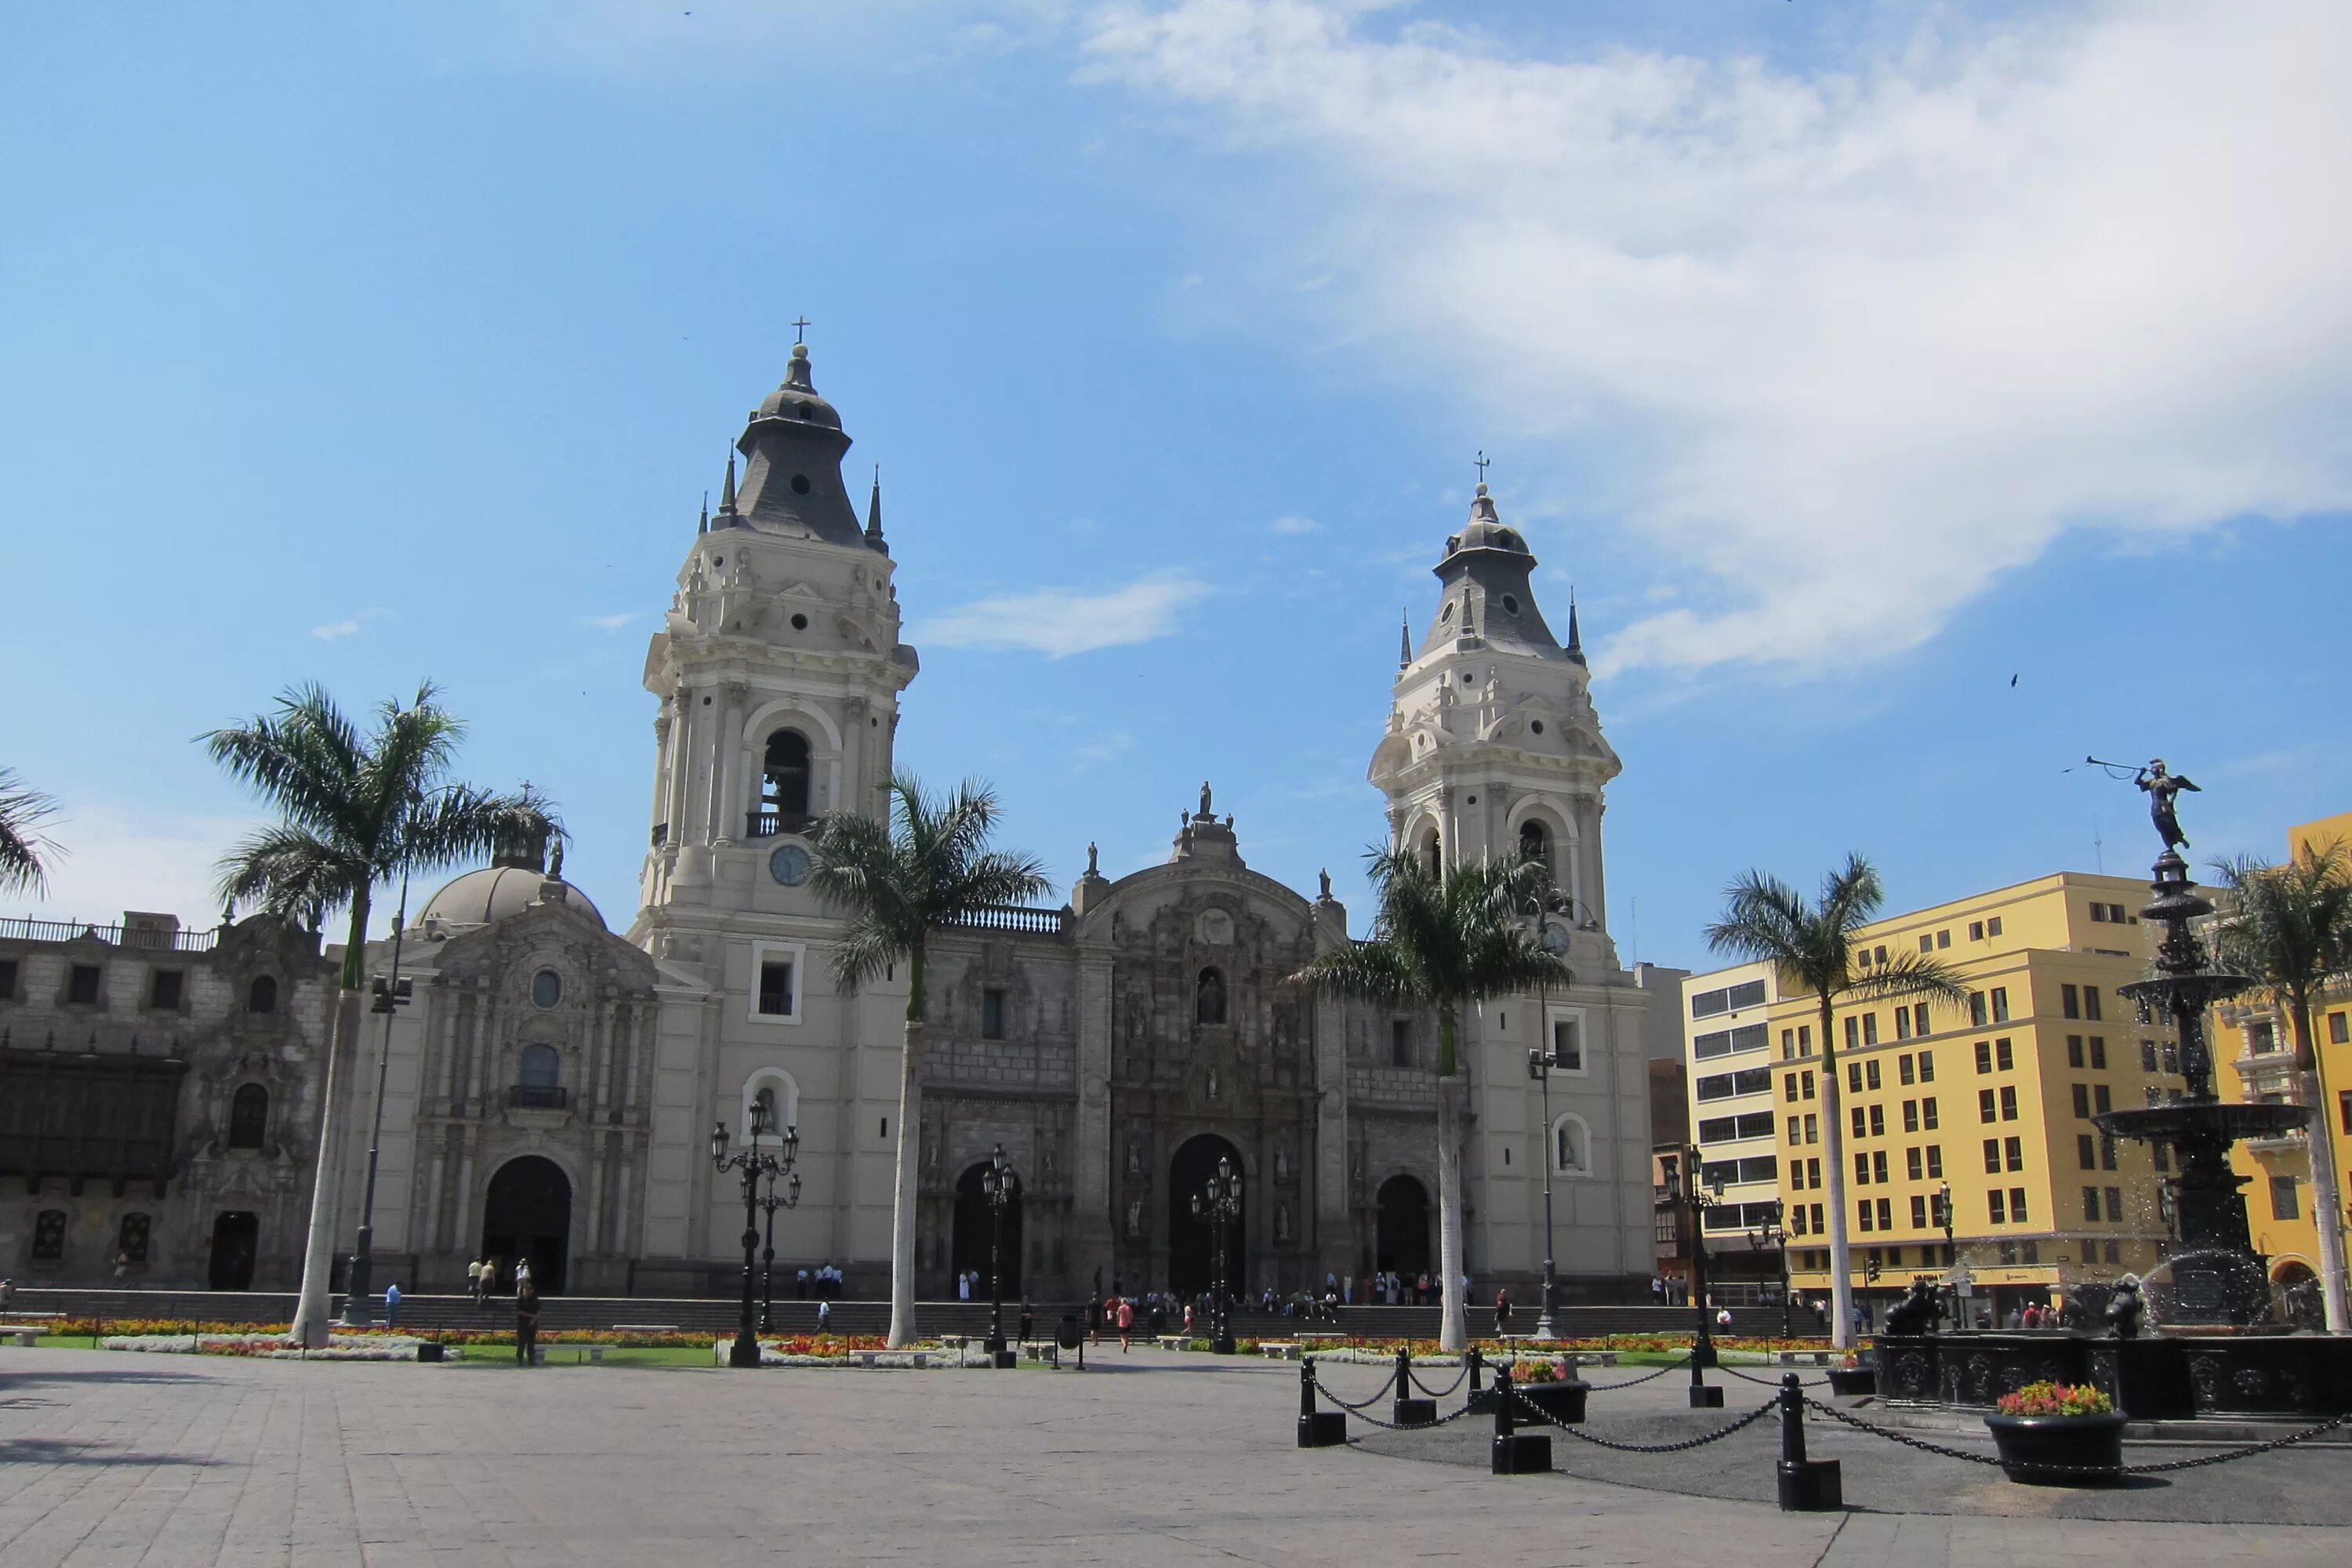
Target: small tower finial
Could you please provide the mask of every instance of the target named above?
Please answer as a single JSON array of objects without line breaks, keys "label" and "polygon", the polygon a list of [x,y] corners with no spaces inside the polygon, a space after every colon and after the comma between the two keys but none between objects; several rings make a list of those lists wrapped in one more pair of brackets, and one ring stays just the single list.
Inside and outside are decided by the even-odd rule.
[{"label": "small tower finial", "polygon": [[1586,664],[1587,660],[1580,645],[1580,633],[1577,604],[1572,584],[1570,593],[1570,611],[1569,634],[1564,651],[1570,659],[1580,665]]},{"label": "small tower finial", "polygon": [[698,527],[698,534],[707,534],[709,527],[709,500],[707,489],[703,495]]},{"label": "small tower finial", "polygon": [[1408,668],[1412,661],[1412,649],[1410,633],[1409,610],[1401,609],[1400,647],[1400,669]]},{"label": "small tower finial", "polygon": [[881,520],[881,504],[879,486],[879,466],[877,462],[874,467],[872,488],[864,541],[868,547],[878,552],[887,552]]},{"label": "small tower finial", "polygon": [[795,329],[795,346],[804,345],[804,333],[807,327],[812,324],[803,314],[791,323]]},{"label": "small tower finial", "polygon": [[736,486],[735,450],[730,447],[728,455],[719,511],[721,516],[728,516],[736,513],[737,490]]},{"label": "small tower finial", "polygon": [[1477,470],[1479,493],[1485,493],[1486,472],[1491,462],[1486,458],[1482,448],[1478,451],[1474,465]]}]

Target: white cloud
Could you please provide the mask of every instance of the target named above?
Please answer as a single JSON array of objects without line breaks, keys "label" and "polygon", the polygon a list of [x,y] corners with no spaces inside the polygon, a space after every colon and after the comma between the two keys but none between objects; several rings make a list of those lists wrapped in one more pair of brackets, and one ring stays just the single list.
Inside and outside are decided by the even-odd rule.
[{"label": "white cloud", "polygon": [[1055,658],[1152,640],[1173,632],[1183,610],[1210,592],[1205,584],[1181,575],[1155,576],[1100,594],[1055,589],[983,599],[920,622],[909,635],[917,646],[1038,651]]},{"label": "white cloud", "polygon": [[1324,200],[1299,205],[1298,252],[1354,258],[1325,290],[1257,295],[1354,338],[1367,321],[1415,321],[1414,376],[1443,375],[1493,424],[1619,454],[1609,506],[1682,569],[1684,600],[1632,621],[1604,651],[1604,664],[1691,668],[1734,660],[1824,661],[1913,646],[2066,531],[2088,528],[2158,540],[2247,514],[2294,517],[2352,507],[2352,94],[2342,90],[2352,12],[2338,0],[2103,3],[2033,23],[1944,16],[1895,56],[1799,75],[1751,59],[1709,60],[1623,50],[1565,59],[1519,58],[1434,26],[1376,24],[1365,0],[1181,0],[1107,6],[1088,37],[1089,75],[1203,110],[1217,138],[1309,169]]},{"label": "white cloud", "polygon": [[217,924],[219,903],[214,890],[215,863],[239,838],[260,825],[258,818],[179,816],[152,808],[128,809],[109,804],[67,800],[44,831],[63,848],[49,864],[47,895],[22,911],[42,918],[109,925],[131,910],[174,913],[190,928]]},{"label": "white cloud", "polygon": [[1076,771],[1083,771],[1112,762],[1132,751],[1135,745],[1135,737],[1127,731],[1113,731],[1099,734],[1093,740],[1076,748],[1072,753],[1072,760]]},{"label": "white cloud", "polygon": [[334,640],[358,634],[362,625],[358,619],[346,619],[341,621],[320,625],[310,628],[310,635],[322,640]]},{"label": "white cloud", "polygon": [[614,630],[622,628],[642,617],[642,613],[633,611],[609,615],[583,617],[583,624],[591,627],[605,630]]},{"label": "white cloud", "polygon": [[1286,515],[1273,520],[1269,526],[1274,532],[1287,534],[1298,534],[1316,531],[1321,529],[1322,524],[1315,519],[1294,515]]}]

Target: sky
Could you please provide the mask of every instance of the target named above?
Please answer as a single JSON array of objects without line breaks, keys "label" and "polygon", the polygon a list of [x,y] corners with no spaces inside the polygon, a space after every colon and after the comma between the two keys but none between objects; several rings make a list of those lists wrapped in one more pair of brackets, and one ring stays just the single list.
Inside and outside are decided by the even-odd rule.
[{"label": "sky", "polygon": [[1700,966],[1725,882],[1752,866],[1808,884],[1851,850],[1880,866],[1895,910],[2060,869],[2136,871],[2156,849],[2138,793],[2079,763],[2162,755],[2204,787],[2181,811],[2197,856],[2283,852],[2285,826],[2352,806],[2342,608],[2352,502],[2352,12],[2335,0],[1897,5],[1810,0],[482,0],[394,7],[8,6],[0,17],[0,570],[14,655],[0,676],[0,763],[58,800],[50,891],[0,910],[97,921],[136,908],[213,922],[213,863],[261,812],[195,742],[313,679],[359,711],[433,681],[468,725],[461,776],[551,793],[575,838],[565,869],[620,927],[634,909],[654,757],[644,651],[744,413],[779,382],[803,315],[818,386],[844,414],[854,495],[879,463],[901,604],[924,668],[904,700],[899,760],[933,781],[980,775],[1003,797],[1003,843],[1041,855],[1065,890],[1093,840],[1114,876],[1157,861],[1206,777],[1253,867],[1304,889],[1324,867],[1364,928],[1363,853],[1384,825],[1365,770],[1385,718],[1401,615],[1424,625],[1483,451],[1503,518],[1529,536],[1552,623],[1577,595],[1602,725],[1624,763],[1605,821],[1610,923],[1623,959]]}]

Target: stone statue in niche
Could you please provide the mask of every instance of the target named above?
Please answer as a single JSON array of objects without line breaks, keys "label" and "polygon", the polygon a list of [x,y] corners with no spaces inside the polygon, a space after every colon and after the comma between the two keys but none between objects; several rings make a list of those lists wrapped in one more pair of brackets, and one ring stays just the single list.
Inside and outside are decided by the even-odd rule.
[{"label": "stone statue in niche", "polygon": [[1131,1199],[1127,1207],[1126,1234],[1132,1238],[1139,1238],[1143,1234],[1143,1203],[1139,1199]]},{"label": "stone statue in niche", "polygon": [[1290,1166],[1286,1142],[1277,1145],[1275,1162],[1275,1174],[1277,1182],[1287,1182],[1290,1174]]},{"label": "stone statue in niche", "polygon": [[1220,1100],[1220,1081],[1217,1070],[1213,1068],[1208,1071],[1206,1081],[1206,1096],[1212,1102]]},{"label": "stone statue in niche", "polygon": [[1052,1146],[1049,1142],[1040,1148],[1040,1164],[1041,1177],[1049,1184],[1055,1174],[1055,1159]]},{"label": "stone statue in niche", "polygon": [[1198,941],[1208,945],[1224,946],[1232,944],[1234,939],[1234,922],[1230,913],[1221,909],[1210,909],[1202,911],[1195,922],[1195,936]]},{"label": "stone statue in niche", "polygon": [[1287,1202],[1276,1204],[1275,1217],[1275,1236],[1277,1242],[1287,1242],[1291,1237],[1291,1216]]},{"label": "stone statue in niche", "polygon": [[938,1135],[935,1131],[925,1138],[923,1161],[925,1170],[936,1175],[939,1167],[940,1151]]},{"label": "stone statue in niche", "polygon": [[1327,901],[1332,899],[1330,876],[1327,869],[1318,871],[1319,891],[1319,899]]}]

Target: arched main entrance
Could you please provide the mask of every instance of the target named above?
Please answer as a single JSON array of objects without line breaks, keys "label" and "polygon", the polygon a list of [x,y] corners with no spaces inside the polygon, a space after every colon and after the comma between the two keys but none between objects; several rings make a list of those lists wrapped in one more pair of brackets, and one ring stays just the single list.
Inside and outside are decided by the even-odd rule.
[{"label": "arched main entrance", "polygon": [[483,1219],[483,1252],[500,1259],[500,1284],[511,1284],[513,1263],[528,1258],[533,1281],[541,1295],[564,1290],[572,1202],[570,1182],[559,1166],[541,1156],[522,1156],[508,1162],[490,1178]]},{"label": "arched main entrance", "polygon": [[1425,1187],[1412,1176],[1401,1174],[1391,1178],[1379,1188],[1375,1267],[1411,1279],[1431,1268],[1430,1208]]},{"label": "arched main entrance", "polygon": [[[973,1299],[987,1299],[990,1288],[992,1240],[994,1217],[981,1184],[990,1163],[983,1162],[971,1164],[959,1179],[951,1237],[951,1268],[958,1275],[973,1270],[979,1275]],[[1003,1296],[1016,1299],[1021,1293],[1023,1246],[1022,1234],[1023,1199],[1017,1194],[1005,1209],[1001,1262]]]},{"label": "arched main entrance", "polygon": [[[1192,1206],[1194,1196],[1202,1193],[1223,1157],[1237,1174],[1244,1169],[1239,1151],[1223,1138],[1202,1134],[1187,1141],[1177,1152],[1171,1164],[1169,1188],[1169,1284],[1179,1297],[1193,1297],[1210,1291],[1215,1279],[1214,1231],[1206,1219],[1194,1217]],[[1249,1195],[1245,1183],[1244,1214],[1229,1224],[1226,1236],[1227,1287],[1238,1294],[1247,1288],[1246,1211]]]},{"label": "arched main entrance", "polygon": [[212,1234],[208,1275],[210,1289],[243,1291],[251,1287],[257,1252],[258,1217],[251,1212],[228,1211],[218,1214]]}]

